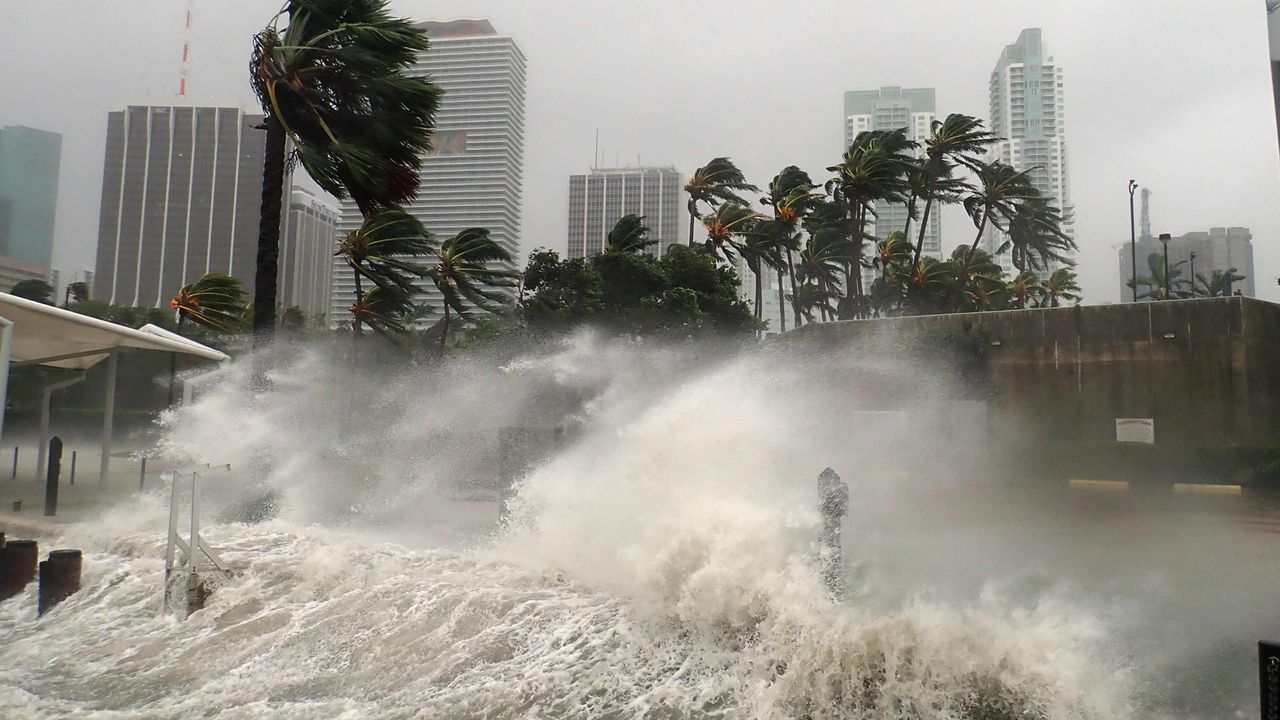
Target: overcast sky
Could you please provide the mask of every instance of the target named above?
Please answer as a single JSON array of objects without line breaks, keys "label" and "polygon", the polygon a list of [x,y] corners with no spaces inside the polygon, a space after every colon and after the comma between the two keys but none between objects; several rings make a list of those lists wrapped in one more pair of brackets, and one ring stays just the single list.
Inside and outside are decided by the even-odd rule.
[{"label": "overcast sky", "polygon": [[[1024,27],[1041,27],[1048,47],[1065,71],[1067,127],[1082,281],[1088,303],[1113,302],[1120,297],[1116,245],[1129,239],[1127,180],[1133,177],[1153,190],[1153,231],[1178,234],[1229,224],[1253,230],[1259,293],[1278,301],[1280,171],[1262,0],[897,0],[810,0],[782,4],[773,0],[392,0],[395,12],[420,19],[484,17],[518,41],[529,60],[523,247],[565,248],[568,175],[590,167],[597,128],[608,162],[672,164],[686,174],[712,156],[729,155],[761,186],[784,165],[798,164],[820,180],[841,153],[843,91],[891,85],[936,88],[940,115],[955,111],[986,117],[988,77],[1001,51]],[[65,276],[93,266],[107,113],[128,103],[177,93],[185,0],[2,0],[0,9],[0,125],[24,124],[64,134],[55,264]],[[245,78],[251,35],[281,6],[280,0],[196,0],[189,95],[254,103]],[[960,211],[944,215],[943,248],[971,240],[972,227]]]}]

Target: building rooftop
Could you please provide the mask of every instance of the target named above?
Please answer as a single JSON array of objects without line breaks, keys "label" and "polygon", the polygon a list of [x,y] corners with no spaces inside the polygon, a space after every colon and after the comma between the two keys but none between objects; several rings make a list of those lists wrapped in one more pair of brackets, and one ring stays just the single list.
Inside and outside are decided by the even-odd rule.
[{"label": "building rooftop", "polygon": [[447,38],[498,35],[497,31],[488,19],[478,18],[463,18],[445,21],[421,21],[417,26],[423,30],[429,38]]}]

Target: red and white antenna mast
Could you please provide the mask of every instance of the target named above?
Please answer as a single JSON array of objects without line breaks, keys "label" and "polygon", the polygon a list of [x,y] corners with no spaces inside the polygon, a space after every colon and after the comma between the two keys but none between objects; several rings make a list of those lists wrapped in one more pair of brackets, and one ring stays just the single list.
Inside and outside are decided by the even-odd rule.
[{"label": "red and white antenna mast", "polygon": [[190,53],[192,18],[192,12],[193,0],[187,0],[186,4],[184,37],[180,70],[179,96],[183,98],[186,94],[188,71]]}]

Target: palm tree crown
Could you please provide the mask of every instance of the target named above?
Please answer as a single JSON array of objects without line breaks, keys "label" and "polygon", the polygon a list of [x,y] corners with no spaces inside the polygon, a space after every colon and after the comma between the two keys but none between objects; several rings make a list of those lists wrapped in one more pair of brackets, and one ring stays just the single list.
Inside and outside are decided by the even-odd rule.
[{"label": "palm tree crown", "polygon": [[757,192],[759,188],[747,182],[745,176],[728,157],[717,157],[696,170],[684,187],[685,192],[689,195],[687,206],[690,214],[690,223],[689,246],[694,245],[694,219],[703,217],[699,211],[699,204],[704,203],[713,208],[725,202],[732,202],[742,205],[749,204],[737,193],[744,192]]}]

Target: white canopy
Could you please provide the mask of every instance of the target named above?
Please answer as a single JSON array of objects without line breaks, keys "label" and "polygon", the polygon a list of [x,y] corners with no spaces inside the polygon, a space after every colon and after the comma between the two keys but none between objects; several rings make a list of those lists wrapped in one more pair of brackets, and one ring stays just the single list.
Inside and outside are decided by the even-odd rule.
[{"label": "white canopy", "polygon": [[85,369],[106,358],[110,350],[118,348],[131,348],[188,354],[216,361],[226,360],[227,356],[221,352],[151,325],[138,330],[8,294],[0,292],[0,316],[14,324],[10,359],[16,364],[34,364],[71,369]]}]

